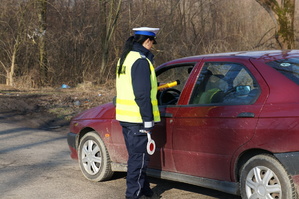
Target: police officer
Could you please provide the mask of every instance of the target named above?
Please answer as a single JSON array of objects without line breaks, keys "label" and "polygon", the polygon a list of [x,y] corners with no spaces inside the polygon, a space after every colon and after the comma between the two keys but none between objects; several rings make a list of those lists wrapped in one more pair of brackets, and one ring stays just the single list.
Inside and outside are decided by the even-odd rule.
[{"label": "police officer", "polygon": [[154,126],[155,122],[160,122],[160,117],[156,95],[157,95],[157,83],[155,71],[153,65],[153,59],[154,55],[149,51],[155,43],[156,44],[155,37],[160,28],[139,27],[141,28],[133,28],[134,36],[129,37],[125,44],[124,49],[118,62],[116,78],[116,88],[117,92],[116,103],[116,118],[121,124],[128,153],[128,162],[126,199],[134,199],[139,198],[142,196],[151,197],[153,194],[146,176],[146,171],[149,160],[149,155],[146,150],[147,140],[147,135]]}]

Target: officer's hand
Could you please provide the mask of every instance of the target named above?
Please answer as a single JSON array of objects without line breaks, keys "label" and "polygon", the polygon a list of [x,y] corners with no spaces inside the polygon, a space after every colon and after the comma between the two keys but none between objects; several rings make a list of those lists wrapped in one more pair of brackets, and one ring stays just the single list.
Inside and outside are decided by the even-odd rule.
[{"label": "officer's hand", "polygon": [[151,131],[149,130],[144,129],[140,129],[139,132],[143,133],[147,133],[151,134]]}]

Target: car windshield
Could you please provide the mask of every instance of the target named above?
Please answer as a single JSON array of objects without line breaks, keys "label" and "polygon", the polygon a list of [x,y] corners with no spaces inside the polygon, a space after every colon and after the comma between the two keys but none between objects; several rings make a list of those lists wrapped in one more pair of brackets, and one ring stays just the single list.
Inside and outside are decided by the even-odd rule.
[{"label": "car windshield", "polygon": [[288,59],[276,60],[271,62],[265,63],[267,64],[278,71],[285,76],[294,82],[299,85],[299,58],[292,58]]}]

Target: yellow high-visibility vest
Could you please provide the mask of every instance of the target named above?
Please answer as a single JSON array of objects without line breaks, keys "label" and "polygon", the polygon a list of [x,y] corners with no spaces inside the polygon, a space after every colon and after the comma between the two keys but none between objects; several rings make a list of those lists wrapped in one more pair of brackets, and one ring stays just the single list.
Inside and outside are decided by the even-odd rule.
[{"label": "yellow high-visibility vest", "polygon": [[[157,81],[155,71],[153,65],[150,60],[145,57],[145,56],[140,54],[140,53],[135,51],[131,51],[127,56],[123,64],[122,70],[119,76],[117,73],[116,80],[117,97],[116,100],[116,120],[125,122],[138,123],[142,123],[143,121],[140,113],[140,109],[135,100],[135,97],[133,89],[131,73],[131,69],[133,65],[136,60],[144,57],[148,60],[151,72],[150,76],[151,84],[151,98],[152,108],[154,118],[154,122],[160,122],[160,115],[158,107],[158,102],[156,97],[157,93]],[[119,61],[118,66],[119,68]]]}]

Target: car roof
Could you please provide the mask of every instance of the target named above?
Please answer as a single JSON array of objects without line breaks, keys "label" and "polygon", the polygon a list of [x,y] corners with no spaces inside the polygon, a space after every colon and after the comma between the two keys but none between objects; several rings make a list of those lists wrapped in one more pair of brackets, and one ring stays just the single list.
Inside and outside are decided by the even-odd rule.
[{"label": "car roof", "polygon": [[206,54],[193,56],[185,57],[173,60],[162,65],[167,65],[179,63],[187,63],[196,62],[204,58],[214,58],[212,57],[219,58],[241,58],[248,59],[252,58],[253,59],[257,59],[266,61],[270,61],[274,60],[283,59],[290,57],[299,57],[299,50],[268,50],[264,51],[248,51],[230,52],[222,53]]}]

